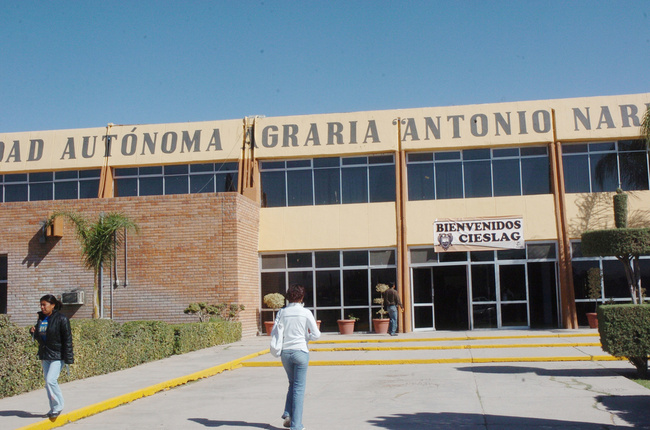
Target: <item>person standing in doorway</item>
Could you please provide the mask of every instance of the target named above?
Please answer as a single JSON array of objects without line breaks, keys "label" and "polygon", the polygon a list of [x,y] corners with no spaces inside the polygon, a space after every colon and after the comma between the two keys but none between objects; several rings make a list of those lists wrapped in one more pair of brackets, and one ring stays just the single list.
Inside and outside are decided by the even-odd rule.
[{"label": "person standing in doorway", "polygon": [[64,399],[58,381],[61,370],[64,364],[70,364],[74,362],[72,337],[69,319],[60,312],[61,304],[54,295],[48,294],[40,298],[40,310],[38,320],[35,326],[31,327],[30,331],[38,343],[38,356],[42,363],[44,377],[49,401],[50,409],[46,416],[50,418],[55,418],[59,416],[64,406]]},{"label": "person standing in doorway", "polygon": [[[309,355],[308,342],[319,338],[321,334],[313,315],[310,310],[303,308],[303,302],[305,291],[303,286],[295,284],[289,287],[285,297],[289,303],[285,308],[281,309],[276,318],[274,327],[271,335],[272,353],[280,349],[281,360],[289,381],[289,385],[282,417],[284,426],[293,430],[304,430],[302,423],[302,418],[307,371],[309,362]],[[282,346],[274,350],[273,345],[280,345]]]},{"label": "person standing in doorway", "polygon": [[389,335],[393,336],[397,336],[398,322],[397,318],[398,316],[398,306],[403,312],[403,306],[399,294],[397,290],[394,281],[390,285],[391,287],[384,292],[383,295],[384,303],[386,304],[390,321],[388,331]]}]

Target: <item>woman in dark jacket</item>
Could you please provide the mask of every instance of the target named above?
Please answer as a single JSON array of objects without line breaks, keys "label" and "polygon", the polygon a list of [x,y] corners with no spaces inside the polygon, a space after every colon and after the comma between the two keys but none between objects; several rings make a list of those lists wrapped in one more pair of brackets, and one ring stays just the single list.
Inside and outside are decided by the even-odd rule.
[{"label": "woman in dark jacket", "polygon": [[57,379],[64,364],[72,364],[74,360],[71,330],[68,318],[59,312],[62,304],[52,295],[45,295],[40,300],[41,311],[36,325],[30,330],[39,345],[38,356],[42,361],[43,371],[51,410],[46,415],[51,418],[55,418],[60,414],[65,403]]}]

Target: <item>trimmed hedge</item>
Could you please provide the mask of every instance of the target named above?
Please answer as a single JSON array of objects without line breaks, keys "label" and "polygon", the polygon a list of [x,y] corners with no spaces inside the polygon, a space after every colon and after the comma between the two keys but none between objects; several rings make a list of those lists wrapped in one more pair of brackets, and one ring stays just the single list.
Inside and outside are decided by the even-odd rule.
[{"label": "trimmed hedge", "polygon": [[18,327],[10,322],[8,315],[0,314],[0,398],[14,395],[33,390],[43,386],[43,381],[41,364],[37,357],[37,347],[28,330]]},{"label": "trimmed hedge", "polygon": [[647,361],[650,354],[650,305],[602,305],[597,309],[599,331],[603,350],[617,357],[625,357],[635,366],[640,378],[647,378]]},{"label": "trimmed hedge", "polygon": [[[222,344],[234,342],[241,339],[241,322],[219,321],[204,323],[193,323],[174,325],[158,321],[134,321],[121,324],[110,320],[90,320],[72,319],[71,326],[74,347],[75,363],[69,367],[69,371],[62,371],[59,381],[66,382],[121,370],[174,355]],[[37,355],[37,345],[29,333],[29,328],[19,327],[10,322],[8,315],[0,315],[0,398],[11,396],[43,387],[42,367]]]},{"label": "trimmed hedge", "polygon": [[242,333],[241,324],[220,320],[210,320],[210,323],[190,323],[175,326],[175,333],[174,354],[181,354],[208,347],[221,344],[231,343],[241,339]]},{"label": "trimmed hedge", "polygon": [[581,250],[584,256],[605,256],[642,255],[650,253],[650,228],[620,228],[618,229],[612,229],[589,231],[582,234],[581,239]]}]

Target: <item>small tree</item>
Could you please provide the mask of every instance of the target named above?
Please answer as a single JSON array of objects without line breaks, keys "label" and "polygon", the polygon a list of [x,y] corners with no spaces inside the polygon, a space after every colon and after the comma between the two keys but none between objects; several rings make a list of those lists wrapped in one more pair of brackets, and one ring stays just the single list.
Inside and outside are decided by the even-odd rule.
[{"label": "small tree", "polygon": [[380,283],[376,285],[375,290],[380,294],[379,298],[372,299],[375,304],[380,304],[380,308],[376,313],[383,319],[388,313],[389,312],[384,309],[384,302],[383,293],[390,288],[387,284]]},{"label": "small tree", "polygon": [[587,270],[587,276],[586,284],[587,290],[587,294],[588,298],[595,301],[595,310],[598,306],[598,301],[601,297],[601,283],[602,277],[600,268],[594,267]]},{"label": "small tree", "polygon": [[273,310],[273,322],[275,319],[275,313],[285,305],[285,298],[282,294],[278,293],[271,293],[264,296],[263,301],[265,305]]},{"label": "small tree", "polygon": [[81,246],[82,256],[85,266],[94,271],[93,300],[93,318],[99,318],[100,314],[99,309],[99,286],[102,273],[102,267],[107,263],[114,260],[116,248],[121,246],[128,230],[133,230],[137,232],[139,228],[135,222],[121,213],[113,212],[106,214],[101,214],[96,222],[92,223],[80,214],[69,211],[57,211],[48,219],[48,226],[58,217],[63,217],[69,220],[74,226],[77,239]]},{"label": "small tree", "polygon": [[612,229],[589,231],[582,234],[582,251],[584,256],[614,256],[623,264],[633,304],[637,304],[642,302],[641,274],[639,260],[639,256],[650,253],[650,228],[627,228],[627,196],[619,189],[614,197],[614,209],[617,228]]}]

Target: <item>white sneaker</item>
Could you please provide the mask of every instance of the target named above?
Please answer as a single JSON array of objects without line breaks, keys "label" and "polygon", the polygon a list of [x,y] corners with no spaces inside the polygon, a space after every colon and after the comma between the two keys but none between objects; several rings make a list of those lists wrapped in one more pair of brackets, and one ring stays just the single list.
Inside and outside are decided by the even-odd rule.
[{"label": "white sneaker", "polygon": [[284,418],[283,426],[286,428],[290,428],[291,426],[291,418],[292,417],[288,416]]}]

